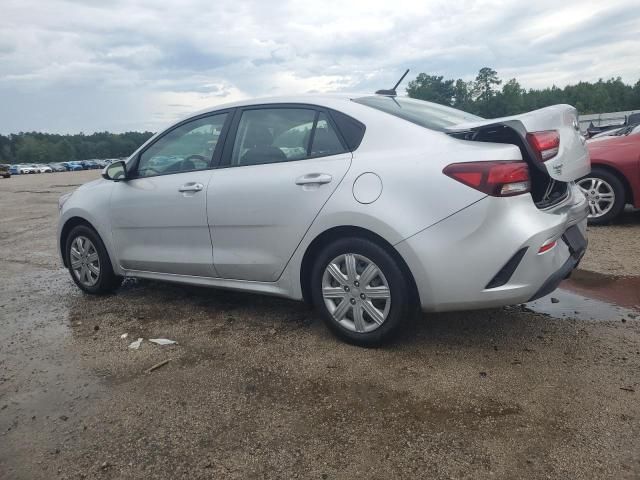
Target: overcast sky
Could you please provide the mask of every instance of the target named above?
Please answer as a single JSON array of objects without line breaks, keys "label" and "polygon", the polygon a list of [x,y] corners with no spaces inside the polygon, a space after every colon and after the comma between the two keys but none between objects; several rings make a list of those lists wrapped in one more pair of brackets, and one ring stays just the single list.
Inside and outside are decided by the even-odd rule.
[{"label": "overcast sky", "polygon": [[520,1],[438,1],[368,0],[364,1],[152,0],[3,0],[0,6],[0,133],[37,130],[60,133],[157,129],[194,110],[247,97],[323,91],[368,91],[391,87],[406,68],[411,68],[410,79],[421,72],[471,80],[482,66],[493,66],[504,80],[515,76],[524,87],[543,87],[619,76],[630,84],[640,79],[640,10],[638,0]]}]

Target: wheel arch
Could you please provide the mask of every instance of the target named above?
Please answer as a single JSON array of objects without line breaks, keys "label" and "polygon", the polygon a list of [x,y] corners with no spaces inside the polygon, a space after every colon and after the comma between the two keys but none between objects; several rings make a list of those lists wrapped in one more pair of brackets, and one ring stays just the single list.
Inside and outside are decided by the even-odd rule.
[{"label": "wheel arch", "polygon": [[315,237],[306,249],[301,262],[300,275],[300,284],[303,298],[306,303],[311,304],[311,273],[314,261],[321,249],[335,240],[346,237],[354,237],[363,238],[371,241],[383,248],[394,258],[408,280],[411,287],[411,299],[419,305],[420,301],[418,290],[414,277],[404,259],[396,249],[391,244],[378,234],[364,228],[355,226],[336,226],[324,231]]},{"label": "wheel arch", "polygon": [[90,228],[99,236],[99,234],[97,230],[89,221],[82,217],[77,216],[73,216],[66,220],[62,228],[60,235],[60,240],[59,245],[60,253],[64,266],[68,268],[67,259],[65,253],[65,248],[68,236],[72,229],[80,225],[84,225]]},{"label": "wheel arch", "polygon": [[594,168],[606,171],[611,174],[616,176],[621,182],[625,190],[625,203],[634,204],[634,191],[630,183],[624,174],[620,170],[613,166],[609,164],[601,163],[592,163],[592,173]]}]

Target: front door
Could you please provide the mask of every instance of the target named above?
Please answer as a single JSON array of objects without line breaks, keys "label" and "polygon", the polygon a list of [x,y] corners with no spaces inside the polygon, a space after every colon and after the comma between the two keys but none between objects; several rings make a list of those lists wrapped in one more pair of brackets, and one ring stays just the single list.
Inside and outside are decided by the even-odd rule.
[{"label": "front door", "polygon": [[216,277],[213,261],[211,240],[207,218],[207,189],[212,174],[211,161],[219,151],[218,139],[224,131],[227,113],[220,113],[185,122],[161,136],[141,153],[136,164],[132,166],[131,178],[115,184],[110,205],[113,237],[120,263],[124,269],[174,274]]},{"label": "front door", "polygon": [[213,238],[215,268],[221,278],[267,281],[277,280],[304,235],[349,168],[352,156],[342,143],[325,112],[308,107],[278,107],[243,108],[234,130],[237,134],[227,142],[222,167],[214,171],[207,192],[209,221]]}]

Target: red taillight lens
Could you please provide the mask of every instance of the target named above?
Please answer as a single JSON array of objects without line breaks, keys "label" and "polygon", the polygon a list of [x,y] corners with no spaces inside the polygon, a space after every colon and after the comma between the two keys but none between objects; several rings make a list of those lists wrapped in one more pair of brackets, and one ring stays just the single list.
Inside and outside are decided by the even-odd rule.
[{"label": "red taillight lens", "polygon": [[528,142],[535,151],[537,160],[544,162],[556,156],[559,150],[560,138],[558,131],[552,130],[544,131],[529,133],[526,136]]},{"label": "red taillight lens", "polygon": [[522,194],[530,191],[530,182],[528,166],[524,161],[481,161],[477,162],[456,163],[449,165],[442,170],[444,174],[468,186],[492,196],[502,197]]},{"label": "red taillight lens", "polygon": [[558,241],[553,240],[552,241],[548,241],[542,245],[539,249],[538,254],[541,254],[546,252],[550,250],[556,246],[557,242]]}]

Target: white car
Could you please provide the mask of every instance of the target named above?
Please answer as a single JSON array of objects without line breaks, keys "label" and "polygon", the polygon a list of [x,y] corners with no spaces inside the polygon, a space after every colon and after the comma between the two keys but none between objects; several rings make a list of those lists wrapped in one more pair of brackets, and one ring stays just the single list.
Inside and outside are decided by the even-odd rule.
[{"label": "white car", "polygon": [[20,173],[20,174],[24,174],[39,173],[39,171],[35,166],[27,165],[18,165],[18,169]]},{"label": "white car", "polygon": [[36,165],[37,169],[38,169],[39,173],[52,173],[53,171],[53,169],[48,165],[42,164],[38,164],[40,165]]},{"label": "white car", "polygon": [[576,109],[563,104],[512,117],[486,120],[447,107],[392,95],[317,95],[244,101],[202,111],[153,136],[125,162],[117,161],[105,168],[102,178],[61,197],[58,236],[61,257],[77,287],[91,294],[115,290],[123,277],[137,277],[269,294],[312,302],[319,309],[328,326],[342,338],[360,345],[374,345],[388,339],[403,326],[416,305],[429,312],[484,308],[525,302],[550,293],[576,267],[586,249],[587,202],[574,181],[590,172],[589,155],[578,129]]}]

